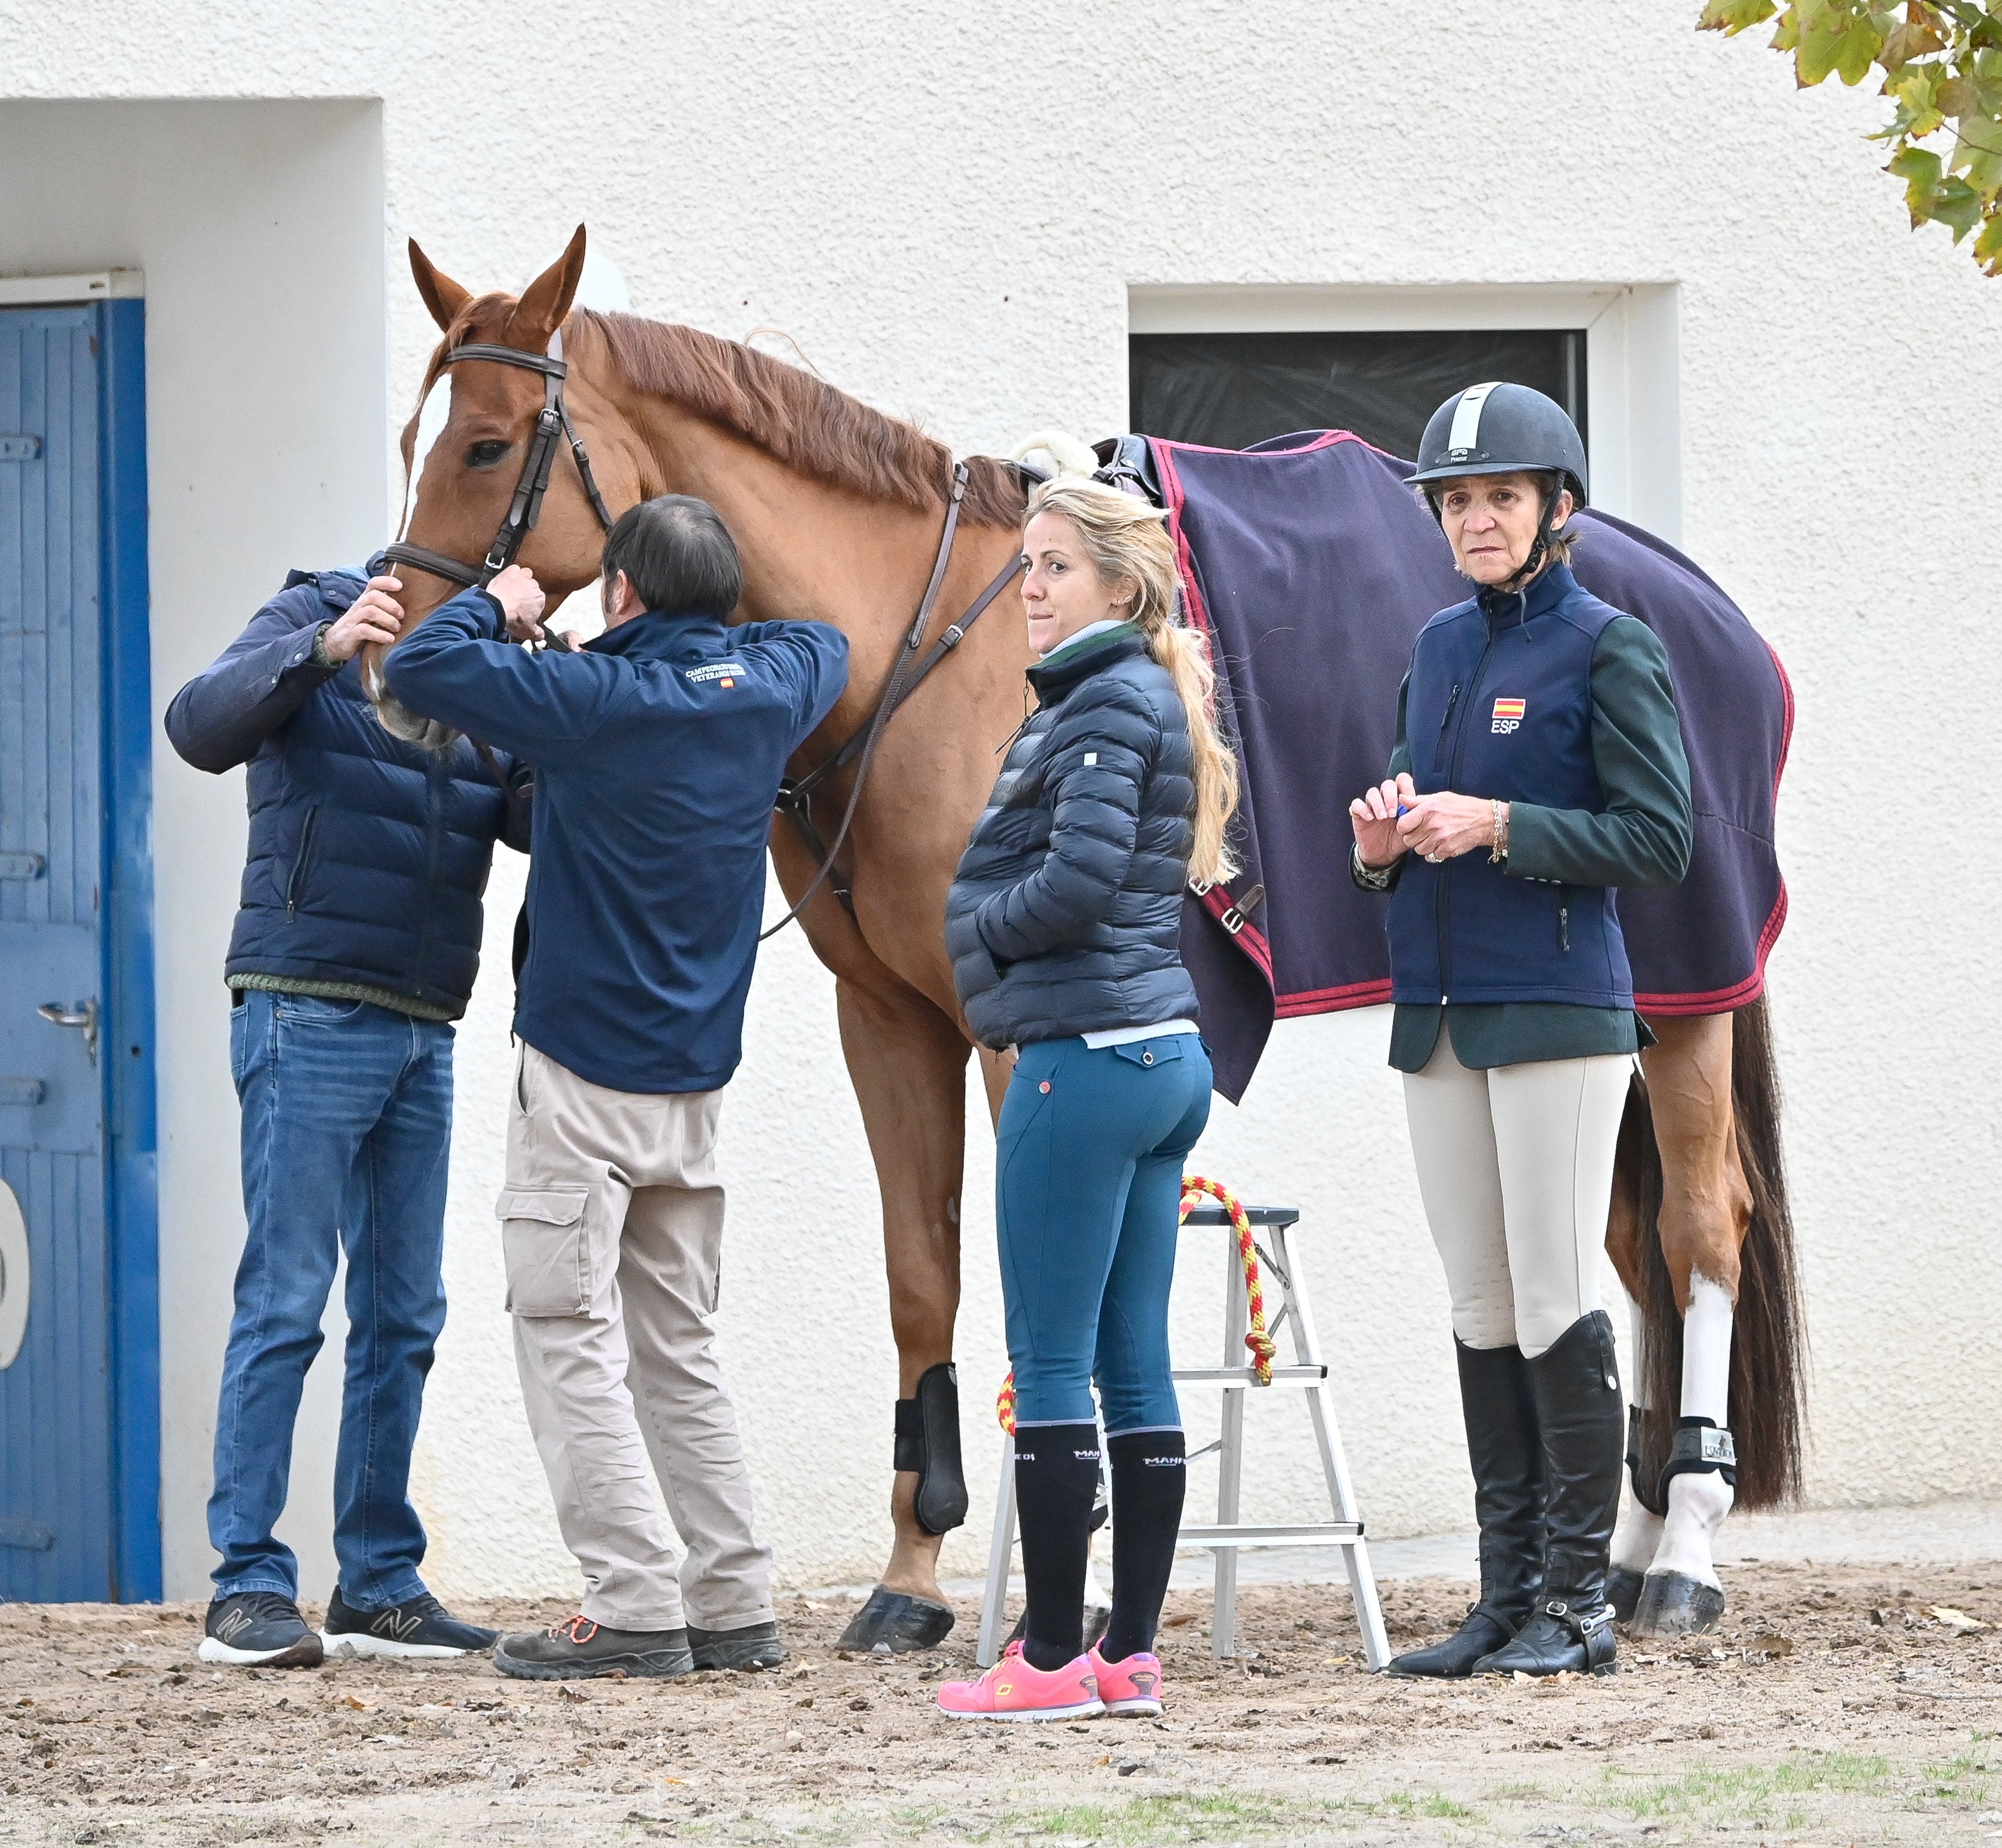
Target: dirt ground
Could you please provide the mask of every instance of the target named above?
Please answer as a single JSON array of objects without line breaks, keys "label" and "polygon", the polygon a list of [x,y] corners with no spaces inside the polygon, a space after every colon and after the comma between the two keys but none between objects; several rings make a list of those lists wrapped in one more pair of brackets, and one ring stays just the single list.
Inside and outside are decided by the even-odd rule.
[{"label": "dirt ground", "polygon": [[[1177,1593],[1163,1641],[1170,1704],[1165,1718],[1006,1728],[947,1722],[932,1707],[935,1682],[970,1668],[974,1612],[935,1655],[846,1659],[832,1649],[849,1606],[793,1599],[780,1612],[796,1656],[776,1673],[547,1685],[500,1680],[484,1661],[427,1666],[342,1664],[288,1672],[210,1669],[195,1661],[199,1607],[0,1607],[0,1843],[183,1844],[583,1843],[1103,1844],[1484,1842],[1519,1838],[1679,1843],[1751,1831],[1764,1843],[1967,1843],[2002,1838],[2002,1570],[1760,1564],[1734,1569],[1725,1629],[1670,1648],[1625,1644],[1617,1677],[1549,1683],[1411,1684],[1363,1673],[1344,1592],[1305,1585],[1247,1588],[1240,1599],[1240,1640],[1257,1654],[1220,1665],[1208,1655],[1206,1596]],[[1383,1586],[1393,1644],[1408,1644],[1456,1621],[1469,1588],[1421,1579]],[[487,1614],[508,1627],[560,1620],[568,1609],[509,1606]]]}]

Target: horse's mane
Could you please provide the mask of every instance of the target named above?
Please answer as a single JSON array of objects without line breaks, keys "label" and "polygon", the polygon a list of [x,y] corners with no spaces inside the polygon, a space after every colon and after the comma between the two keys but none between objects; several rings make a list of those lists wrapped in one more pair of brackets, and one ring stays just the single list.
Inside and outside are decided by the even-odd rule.
[{"label": "horse's mane", "polygon": [[[948,448],[912,424],[873,409],[799,368],[748,347],[684,326],[577,308],[570,316],[600,334],[618,370],[637,390],[665,397],[745,440],[802,475],[869,497],[926,511],[942,505],[950,485],[953,458]],[[979,525],[1006,527],[1020,525],[1026,503],[1020,477],[1012,465],[994,457],[972,457],[962,518]]]}]

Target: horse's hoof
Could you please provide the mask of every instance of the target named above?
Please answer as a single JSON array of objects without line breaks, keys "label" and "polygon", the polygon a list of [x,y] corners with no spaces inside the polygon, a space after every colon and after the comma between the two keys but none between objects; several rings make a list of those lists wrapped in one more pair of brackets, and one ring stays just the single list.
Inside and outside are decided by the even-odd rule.
[{"label": "horse's hoof", "polygon": [[1686,1574],[1672,1571],[1647,1574],[1629,1630],[1634,1636],[1677,1636],[1703,1633],[1714,1628],[1726,1606],[1725,1593]]},{"label": "horse's hoof", "polygon": [[1606,1579],[1605,1597],[1617,1621],[1623,1624],[1632,1624],[1643,1589],[1644,1575],[1625,1567],[1612,1567]]},{"label": "horse's hoof", "polygon": [[948,1606],[936,1602],[891,1591],[878,1585],[842,1633],[835,1646],[839,1649],[875,1654],[897,1654],[931,1649],[943,1641],[954,1627],[954,1615]]}]

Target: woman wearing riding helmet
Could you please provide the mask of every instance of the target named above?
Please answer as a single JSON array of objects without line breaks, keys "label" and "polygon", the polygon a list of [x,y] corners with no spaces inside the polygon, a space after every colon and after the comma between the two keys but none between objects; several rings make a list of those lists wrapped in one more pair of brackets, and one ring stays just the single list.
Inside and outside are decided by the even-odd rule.
[{"label": "woman wearing riding helmet", "polygon": [[1585,592],[1568,568],[1572,511],[1585,500],[1585,455],[1571,419],[1543,393],[1507,383],[1473,385],[1443,404],[1427,425],[1415,476],[1476,595],[1432,618],[1418,636],[1403,689],[1389,778],[1352,804],[1354,878],[1366,889],[1392,891],[1388,926],[1395,1008],[1390,1063],[1403,1072],[1413,1152],[1428,1219],[1446,1271],[1481,1539],[1481,1595],[1453,1637],[1393,1661],[1393,1672],[1426,1676],[1613,1670],[1616,1647],[1603,1594],[1622,1468],[1623,1426],[1610,1322],[1599,1304],[1599,1283],[1617,1135],[1637,1050],[1652,1040],[1637,1016],[1614,889],[1674,885],[1685,876],[1692,842],[1690,783],[1665,650],[1648,627]]},{"label": "woman wearing riding helmet", "polygon": [[[1237,797],[1236,768],[1212,717],[1214,685],[1204,641],[1175,622],[1176,554],[1157,509],[1100,483],[1062,478],[1038,488],[1027,510],[1024,591],[1038,706],[1014,740],[947,899],[946,939],[968,1024],[985,1046],[1018,1050],[997,1127],[996,1225],[1016,1401],[1015,1480],[1028,1600],[1024,1636],[983,1678],[942,1687],[938,1704],[953,1717],[1031,1720],[1160,1711],[1160,1666],[1152,1649],[1181,1520],[1186,1456],[1167,1340],[1184,1161],[1209,1117],[1212,1066],[1196,1029],[1197,998],[1177,950],[1186,884],[1229,875],[1225,829]],[[1100,1454],[1092,1386],[1104,1412],[1114,1521],[1112,1608],[1104,1636],[1086,1654],[1083,1646],[1083,1597]]]}]

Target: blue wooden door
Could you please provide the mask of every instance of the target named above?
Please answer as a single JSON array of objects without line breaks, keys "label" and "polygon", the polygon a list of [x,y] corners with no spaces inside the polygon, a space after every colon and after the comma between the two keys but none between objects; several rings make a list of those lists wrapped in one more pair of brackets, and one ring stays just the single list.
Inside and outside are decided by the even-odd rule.
[{"label": "blue wooden door", "polygon": [[[130,1121],[134,1065],[151,1071],[150,1009],[130,1005],[130,943],[120,941],[131,869],[121,865],[115,799],[130,751],[114,733],[129,724],[116,627],[120,512],[107,448],[130,433],[106,399],[117,388],[108,304],[0,311],[0,1600],[78,1600],[159,1594],[124,1530],[148,1486],[124,1480],[134,1459],[121,1372],[130,1360],[146,1376],[158,1334],[140,1330],[141,1354],[126,1354],[130,1217],[119,1172],[151,1130]],[[140,1433],[138,1466],[157,1483],[157,1408],[152,1444]]]}]

